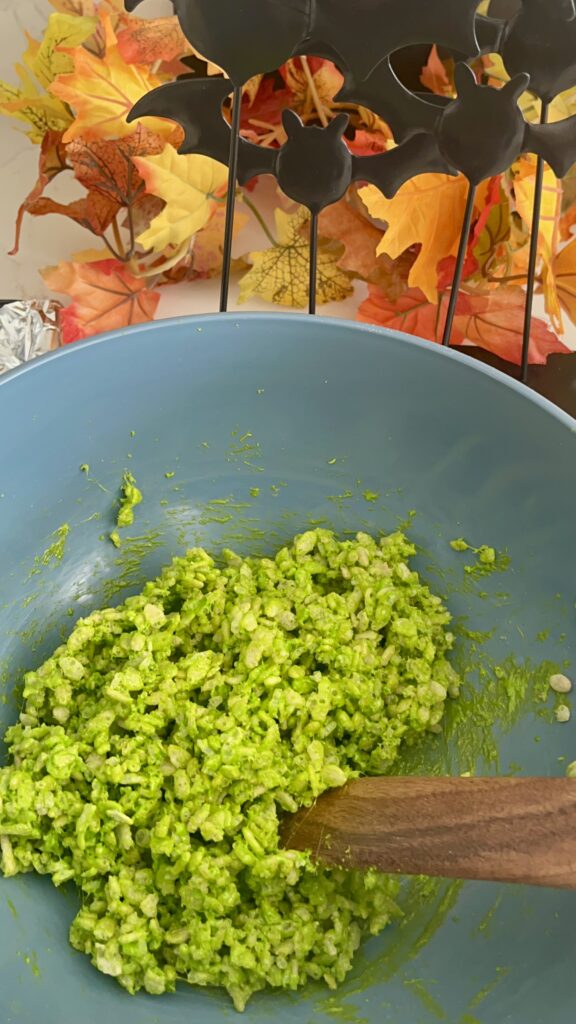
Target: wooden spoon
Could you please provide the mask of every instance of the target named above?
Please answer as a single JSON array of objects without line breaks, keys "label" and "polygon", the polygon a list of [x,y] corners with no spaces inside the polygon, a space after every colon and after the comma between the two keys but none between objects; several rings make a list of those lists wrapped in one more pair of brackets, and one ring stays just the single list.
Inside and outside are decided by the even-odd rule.
[{"label": "wooden spoon", "polygon": [[360,779],[324,794],[312,807],[285,818],[281,832],[284,847],[312,851],[313,857],[329,864],[360,868],[374,867],[386,873],[419,874],[451,878],[498,881],[576,889],[576,780],[565,778],[496,778],[381,777]]}]

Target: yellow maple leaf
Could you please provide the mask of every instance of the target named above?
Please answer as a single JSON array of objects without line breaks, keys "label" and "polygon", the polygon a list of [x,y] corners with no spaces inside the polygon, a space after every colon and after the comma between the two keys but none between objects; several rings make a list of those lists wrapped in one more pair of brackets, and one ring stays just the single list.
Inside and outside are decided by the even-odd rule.
[{"label": "yellow maple leaf", "polygon": [[19,80],[18,87],[0,81],[0,111],[25,123],[30,129],[28,133],[33,142],[40,143],[47,131],[64,131],[70,124],[72,119],[68,108],[58,99],[45,91],[57,75],[72,68],[72,62],[67,53],[61,51],[60,47],[78,46],[92,35],[97,23],[96,19],[56,13],[49,16],[45,34],[41,42],[28,36],[28,48],[23,56],[23,63],[15,65]]},{"label": "yellow maple leaf", "polygon": [[[552,123],[562,120],[576,113],[576,89],[572,88],[556,96],[548,108],[548,121]],[[502,57],[497,54],[491,54],[484,58],[484,71],[488,78],[488,83],[497,87],[505,84],[511,79],[505,68]],[[539,121],[541,112],[541,101],[532,93],[526,90],[519,99],[519,106],[523,113],[526,120],[532,123]]]},{"label": "yellow maple leaf", "polygon": [[28,37],[29,47],[24,56],[25,62],[38,81],[46,88],[51,84],[58,75],[73,71],[73,61],[67,50],[80,46],[94,33],[98,23],[97,18],[55,13],[49,16],[46,32],[40,44]]},{"label": "yellow maple leaf", "polygon": [[183,156],[178,154],[169,143],[158,156],[134,157],[134,161],[146,184],[147,191],[165,201],[165,207],[152,221],[149,227],[138,239],[139,243],[146,248],[159,253],[165,251],[168,246],[178,246],[190,239],[208,222],[217,205],[218,197],[227,184],[228,170],[224,165],[208,157],[200,155]]},{"label": "yellow maple leaf", "polygon": [[[70,52],[74,67],[72,74],[60,75],[49,88],[52,94],[72,107],[76,117],[64,136],[65,143],[80,137],[86,140],[109,138],[122,138],[134,132],[135,126],[127,123],[126,118],[135,103],[145,94],[162,83],[162,79],[142,65],[125,63],[118,48],[117,39],[109,15],[102,17],[106,45],[104,58],[96,57],[80,46]],[[140,121],[152,131],[166,138],[172,134],[174,126],[165,120],[157,118],[144,118]]]},{"label": "yellow maple leaf", "polygon": [[[253,267],[241,278],[239,302],[243,302],[251,296],[257,296],[267,301],[296,308],[307,307],[309,295],[309,240],[303,230],[311,215],[303,208],[293,215],[277,208],[275,218],[278,242],[267,250],[250,252],[247,257]],[[342,301],[352,290],[350,278],[338,264],[341,254],[341,247],[325,246],[320,245],[318,255],[317,302]]]},{"label": "yellow maple leaf", "polygon": [[[549,276],[553,276],[555,292],[559,302],[567,313],[572,323],[576,323],[576,238],[554,256],[549,269]],[[545,274],[543,283],[544,291],[547,283]]]},{"label": "yellow maple leaf", "polygon": [[437,268],[440,260],[456,253],[463,221],[468,185],[464,176],[454,177],[442,174],[431,173],[420,175],[404,184],[393,199],[386,199],[374,185],[367,185],[359,193],[371,216],[387,223],[388,227],[377,249],[378,255],[385,254],[394,259],[398,258],[404,251],[414,244],[421,243],[421,249],[410,271],[408,282],[411,287],[420,288],[430,302],[437,302]]},{"label": "yellow maple leaf", "polygon": [[[546,310],[550,317],[557,333],[563,334],[564,329],[561,306],[557,291],[553,266],[554,255],[558,246],[560,220],[562,213],[562,186],[549,166],[545,164],[542,197],[541,216],[539,228],[538,251],[542,261],[542,279]],[[515,166],[514,188],[515,202],[517,212],[526,226],[531,231],[535,190],[536,157],[523,157]],[[516,261],[516,265],[525,261],[526,271],[528,263],[528,245]]]}]

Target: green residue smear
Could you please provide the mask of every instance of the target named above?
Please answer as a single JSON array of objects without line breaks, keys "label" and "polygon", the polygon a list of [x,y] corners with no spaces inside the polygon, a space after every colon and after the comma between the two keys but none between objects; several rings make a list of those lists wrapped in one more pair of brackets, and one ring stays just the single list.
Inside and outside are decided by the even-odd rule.
[{"label": "green residue smear", "polygon": [[473,579],[477,579],[497,573],[505,572],[510,566],[510,557],[504,552],[498,552],[492,547],[485,545],[474,547],[463,539],[459,538],[450,542],[452,549],[459,552],[472,552],[476,557],[476,563],[464,566],[464,572]]},{"label": "green residue smear", "polygon": [[36,953],[26,954],[19,952],[18,955],[23,961],[31,970],[35,978],[40,978],[41,974],[38,962]]},{"label": "green residue smear", "polygon": [[478,926],[478,931],[479,933],[488,937],[490,932],[490,929],[493,919],[499,908],[503,897],[499,895],[492,907],[488,911]]},{"label": "green residue smear", "polygon": [[8,907],[14,919],[18,919],[18,912],[12,900],[7,897],[6,902]]},{"label": "green residue smear", "polygon": [[34,566],[31,570],[28,579],[41,573],[43,568],[49,567],[53,567],[62,561],[65,551],[66,543],[70,530],[69,524],[64,523],[51,535],[54,539],[52,544],[50,544],[42,554],[34,558]]},{"label": "green residue smear", "polygon": [[496,970],[496,978],[482,988],[478,994],[470,1001],[469,1006],[470,1009],[475,1009],[489,996],[496,987],[510,972],[511,968],[499,967]]},{"label": "green residue smear", "polygon": [[412,991],[420,1000],[426,1009],[439,1020],[446,1021],[447,1017],[442,1007],[432,995],[429,991],[425,984],[421,979],[416,978],[414,979],[407,979],[403,982],[404,986]]}]

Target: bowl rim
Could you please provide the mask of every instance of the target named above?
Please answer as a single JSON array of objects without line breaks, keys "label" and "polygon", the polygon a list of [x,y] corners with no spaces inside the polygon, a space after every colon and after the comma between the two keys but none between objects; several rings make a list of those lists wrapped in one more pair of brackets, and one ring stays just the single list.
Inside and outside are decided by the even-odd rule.
[{"label": "bowl rim", "polygon": [[518,380],[487,364],[482,363],[467,354],[463,348],[455,350],[413,335],[354,320],[322,315],[311,317],[303,313],[265,312],[251,312],[206,313],[160,319],[100,334],[62,346],[0,375],[0,387],[7,385],[42,366],[63,358],[69,358],[91,347],[122,344],[122,340],[135,334],[162,331],[168,325],[194,325],[197,331],[203,325],[229,321],[230,325],[260,321],[281,322],[309,327],[312,321],[321,330],[329,330],[333,326],[346,328],[361,336],[378,335],[429,353],[436,353],[436,357],[463,363],[469,369],[489,378],[532,403],[576,434],[576,419],[549,400]]}]

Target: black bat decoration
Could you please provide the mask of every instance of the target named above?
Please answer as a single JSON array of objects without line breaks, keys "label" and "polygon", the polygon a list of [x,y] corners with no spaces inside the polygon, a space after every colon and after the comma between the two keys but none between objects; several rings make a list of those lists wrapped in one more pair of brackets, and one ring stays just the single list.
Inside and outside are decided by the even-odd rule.
[{"label": "black bat decoration", "polygon": [[489,52],[500,52],[506,68],[511,77],[523,71],[530,75],[530,90],[548,104],[558,94],[576,84],[576,9],[573,0],[522,0],[522,7],[510,21],[478,18],[477,29],[481,47]]},{"label": "black bat decoration", "polygon": [[[206,58],[220,66],[235,85],[241,86],[255,75],[275,70],[287,60],[309,32],[314,0],[172,0],[184,34],[193,46]],[[143,0],[125,0],[126,9],[132,13]]]},{"label": "black bat decoration", "polygon": [[[238,182],[244,184],[259,174],[273,174],[286,196],[316,213],[342,198],[353,181],[360,180],[373,183],[391,198],[405,180],[426,171],[453,172],[431,134],[417,133],[404,144],[384,153],[366,157],[356,157],[350,151],[343,138],[348,124],[348,115],[340,114],[325,128],[314,126],[306,127],[295,112],[286,109],[282,118],[288,141],[279,149],[265,148],[240,137],[238,160]],[[187,78],[161,86],[139,100],[129,115],[129,121],[146,116],[156,116],[175,120],[184,128],[185,136],[178,152],[185,154],[202,153],[227,165],[230,142],[230,126],[223,113],[222,103],[231,90],[228,81],[219,78],[201,79]]]},{"label": "black bat decoration", "polygon": [[475,55],[479,50],[475,26],[478,0],[316,0],[308,36],[298,50],[335,59],[340,66],[352,72],[361,81],[386,57],[397,50],[413,44],[435,42],[469,56]]},{"label": "black bat decoration", "polygon": [[427,132],[436,139],[439,152],[453,169],[461,172],[474,184],[505,170],[524,152],[536,153],[549,163],[558,177],[563,177],[576,161],[576,115],[551,125],[531,125],[526,122],[518,106],[519,96],[529,87],[529,75],[519,74],[501,89],[477,85],[474,73],[465,63],[459,63],[456,68],[457,98],[453,100],[437,97],[433,103],[405,90],[387,62],[378,67],[364,83],[355,87],[345,86],[346,98],[370,108],[387,120],[397,138],[408,138],[416,133]]},{"label": "black bat decoration", "polygon": [[[351,70],[362,80],[385,57],[397,49],[416,43],[437,42],[470,56],[479,52],[475,28],[478,0],[353,0],[261,0],[172,0],[184,34],[201,54],[220,66],[235,85],[243,85],[251,76],[277,69],[292,55],[310,53],[326,57]],[[127,10],[134,11],[143,0],[124,0]],[[366,31],[354,32],[354,24],[364,25]]]}]

